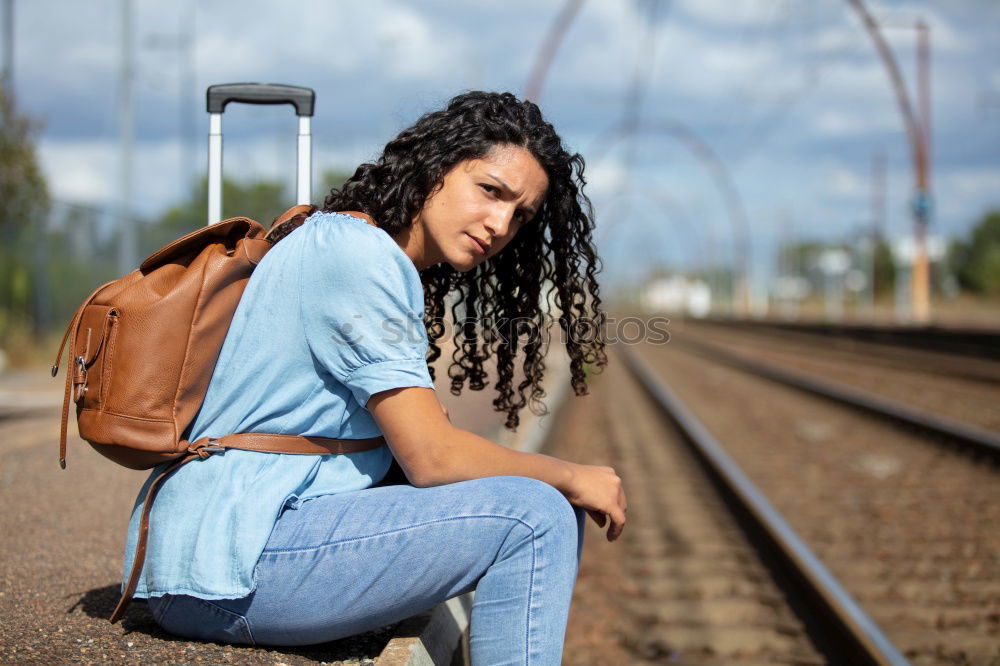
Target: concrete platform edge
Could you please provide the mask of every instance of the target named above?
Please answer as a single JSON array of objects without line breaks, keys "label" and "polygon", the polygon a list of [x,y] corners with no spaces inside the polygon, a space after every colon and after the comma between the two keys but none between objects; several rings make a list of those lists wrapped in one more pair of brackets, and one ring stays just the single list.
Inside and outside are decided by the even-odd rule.
[{"label": "concrete platform edge", "polygon": [[400,626],[395,637],[390,640],[377,659],[379,666],[438,666],[452,664],[454,655],[463,635],[468,631],[469,621],[474,593],[472,592],[450,599],[430,610],[405,620]]}]

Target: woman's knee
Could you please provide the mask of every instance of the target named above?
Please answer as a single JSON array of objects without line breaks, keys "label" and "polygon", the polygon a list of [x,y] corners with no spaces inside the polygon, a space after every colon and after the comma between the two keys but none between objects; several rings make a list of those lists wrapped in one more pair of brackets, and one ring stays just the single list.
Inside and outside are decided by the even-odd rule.
[{"label": "woman's knee", "polygon": [[519,518],[524,521],[536,532],[563,535],[575,544],[578,539],[579,521],[577,513],[564,496],[551,485],[535,479],[524,477],[498,477],[498,481],[501,486],[498,490],[513,503],[519,514]]}]

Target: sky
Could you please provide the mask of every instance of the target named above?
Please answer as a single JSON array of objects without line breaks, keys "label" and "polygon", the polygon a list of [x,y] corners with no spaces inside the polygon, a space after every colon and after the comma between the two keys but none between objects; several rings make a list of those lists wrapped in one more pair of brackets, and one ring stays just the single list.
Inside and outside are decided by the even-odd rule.
[{"label": "sky", "polygon": [[[610,280],[636,280],[658,265],[681,269],[731,262],[734,251],[749,246],[757,281],[775,274],[775,247],[791,240],[851,241],[873,225],[873,163],[881,153],[886,162],[884,233],[895,240],[910,234],[914,174],[904,126],[887,73],[860,21],[844,0],[586,0],[565,34],[538,101],[569,146],[587,159],[588,191],[597,211],[599,248]],[[132,1],[134,136],[132,211],[150,219],[184,196],[207,162],[204,88],[213,83],[260,80],[315,88],[314,174],[329,168],[351,170],[419,116],[467,89],[524,91],[541,45],[564,0],[448,1],[223,0]],[[121,189],[122,0],[14,0],[14,89],[19,108],[39,121],[38,151],[58,211],[74,204],[99,207],[114,221]],[[993,0],[867,1],[899,61],[911,100],[916,100],[915,20],[930,25],[931,45],[933,235],[961,238],[988,209],[1000,207],[1000,3]],[[230,106],[224,118],[226,176],[293,180],[295,119],[289,107]],[[614,134],[629,112],[641,118],[638,132]]]}]

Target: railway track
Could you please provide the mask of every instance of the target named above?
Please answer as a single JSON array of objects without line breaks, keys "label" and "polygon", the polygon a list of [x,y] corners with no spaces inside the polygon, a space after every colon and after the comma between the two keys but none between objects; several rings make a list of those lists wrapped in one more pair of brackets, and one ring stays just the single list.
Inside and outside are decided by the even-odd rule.
[{"label": "railway track", "polygon": [[[846,364],[862,362],[875,369],[901,372],[910,376],[929,376],[936,380],[945,377],[955,379],[964,385],[989,386],[996,388],[1000,383],[1000,360],[995,349],[976,344],[978,337],[968,344],[961,344],[959,337],[954,345],[928,349],[899,342],[890,337],[884,340],[834,335],[831,330],[800,326],[794,327],[744,323],[728,324],[713,320],[689,319],[674,321],[674,329],[682,333],[688,331],[718,339],[729,339],[772,351],[813,355],[831,362]],[[977,356],[972,351],[983,352]]]},{"label": "railway track", "polygon": [[672,333],[672,342],[698,348],[703,354],[734,363],[742,363],[745,370],[775,375],[800,375],[841,385],[848,390],[859,391],[895,402],[913,412],[993,432],[984,438],[996,440],[1000,435],[1000,364],[986,359],[975,361],[969,358],[921,352],[878,345],[856,345],[850,340],[837,341],[822,337],[772,334],[756,329],[729,329],[720,326],[683,322]]},{"label": "railway track", "polygon": [[994,457],[965,455],[912,432],[907,432],[829,402],[705,359],[674,344],[640,347],[641,356],[653,375],[666,378],[800,535],[899,648],[914,664],[1000,664],[1000,537],[994,525],[1000,523],[1000,491]]},{"label": "railway track", "polygon": [[[727,489],[724,454],[716,450],[708,467],[686,440],[705,438],[688,414],[680,428],[641,384],[618,363],[610,366],[586,404],[570,404],[557,431],[555,452],[604,458],[615,465],[626,482],[632,508],[622,544],[589,543],[578,591],[576,618],[572,618],[566,663],[797,664],[907,663],[802,543],[758,495],[749,507],[738,499],[756,495],[745,478],[738,482],[738,490]],[[627,658],[610,656],[607,649],[595,659],[592,643],[579,642],[598,623],[580,619],[596,607],[617,619],[618,647],[627,651]],[[806,568],[791,568],[779,544],[792,547],[791,559]],[[618,577],[608,581],[606,561],[618,561]],[[594,580],[594,561],[600,562],[601,590],[596,592]],[[764,529],[757,520],[767,513]]]},{"label": "railway track", "polygon": [[623,348],[623,356],[633,374],[642,386],[675,423],[696,454],[708,467],[722,494],[728,498],[736,514],[740,516],[752,541],[758,542],[764,557],[797,605],[815,640],[826,650],[826,654],[841,657],[853,663],[905,664],[905,659],[769,502],[665,382],[660,379],[636,353]]},{"label": "railway track", "polygon": [[967,447],[973,451],[1000,458],[1000,433],[954,419],[925,412],[901,402],[889,399],[811,374],[760,361],[739,353],[734,353],[724,347],[685,339],[681,345],[690,348],[695,352],[708,358],[773,381],[779,382],[874,415],[878,417]]},{"label": "railway track", "polygon": [[849,340],[861,343],[875,343],[897,348],[904,348],[984,359],[1000,360],[1000,331],[984,329],[958,328],[935,326],[885,326],[815,322],[801,322],[723,318],[704,319],[707,324],[716,324],[731,328],[766,331],[770,334],[803,334],[841,341]]}]

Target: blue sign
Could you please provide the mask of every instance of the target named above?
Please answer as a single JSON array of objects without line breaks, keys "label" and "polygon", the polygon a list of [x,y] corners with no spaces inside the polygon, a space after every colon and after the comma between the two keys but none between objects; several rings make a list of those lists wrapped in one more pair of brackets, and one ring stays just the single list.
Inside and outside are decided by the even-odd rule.
[{"label": "blue sign", "polygon": [[916,193],[912,202],[912,206],[914,213],[918,219],[925,222],[929,222],[933,205],[932,197],[929,192],[920,191]]}]

